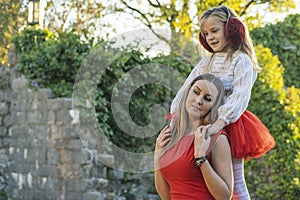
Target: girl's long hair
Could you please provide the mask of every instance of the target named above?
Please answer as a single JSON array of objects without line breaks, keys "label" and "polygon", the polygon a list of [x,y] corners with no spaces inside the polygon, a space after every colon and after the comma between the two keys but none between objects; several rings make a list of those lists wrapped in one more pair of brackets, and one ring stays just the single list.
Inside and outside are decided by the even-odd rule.
[{"label": "girl's long hair", "polygon": [[[225,6],[220,6],[210,9],[206,10],[202,15],[200,18],[200,25],[201,33],[203,28],[203,24],[206,19],[211,16],[215,16],[218,19],[225,25],[231,17],[232,18],[236,18],[240,20],[242,22],[239,18],[236,12],[229,7]],[[252,40],[250,36],[248,28],[243,24],[245,29],[245,40],[237,49],[232,47],[228,54],[228,58],[231,59],[234,52],[239,51],[239,50],[247,54],[250,58],[252,62],[253,68],[256,71],[260,73],[261,69],[258,65],[258,63]]]},{"label": "girl's long hair", "polygon": [[206,125],[214,123],[217,120],[218,116],[218,109],[224,102],[224,97],[225,93],[224,90],[223,85],[220,79],[215,76],[211,74],[204,74],[197,76],[186,89],[183,94],[182,98],[180,101],[178,108],[175,113],[175,118],[172,122],[170,126],[172,136],[170,141],[164,148],[161,153],[162,156],[167,150],[168,150],[174,146],[178,141],[188,134],[188,125],[189,125],[188,121],[189,119],[188,114],[186,110],[186,102],[188,94],[190,90],[196,81],[201,80],[205,80],[215,85],[218,91],[218,94],[216,100],[211,109],[204,118],[204,123],[198,125]]}]

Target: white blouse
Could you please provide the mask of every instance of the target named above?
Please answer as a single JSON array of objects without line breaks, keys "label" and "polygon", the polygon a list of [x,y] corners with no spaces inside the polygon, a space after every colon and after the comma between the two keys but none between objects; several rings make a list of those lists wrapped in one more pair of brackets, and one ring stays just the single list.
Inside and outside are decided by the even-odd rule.
[{"label": "white blouse", "polygon": [[238,120],[247,107],[250,99],[252,87],[257,77],[257,73],[254,71],[252,63],[250,57],[246,54],[240,51],[234,53],[231,59],[227,59],[227,53],[223,53],[221,52],[213,54],[211,60],[211,56],[205,57],[197,64],[189,75],[184,84],[180,89],[175,97],[172,102],[171,107],[171,113],[176,110],[182,97],[185,88],[187,88],[194,78],[201,74],[207,73],[211,73],[220,78],[224,86],[225,92],[227,94],[225,98],[225,103],[219,108],[218,113],[218,117],[224,120],[227,125],[234,122]]}]

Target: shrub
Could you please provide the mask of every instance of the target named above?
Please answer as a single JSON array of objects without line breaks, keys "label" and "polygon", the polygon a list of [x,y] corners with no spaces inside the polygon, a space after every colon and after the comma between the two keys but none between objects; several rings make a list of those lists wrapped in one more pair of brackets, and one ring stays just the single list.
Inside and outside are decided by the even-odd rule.
[{"label": "shrub", "polygon": [[254,29],[251,31],[251,35],[256,44],[261,44],[265,47],[270,48],[273,54],[278,56],[279,59],[285,69],[284,73],[284,77],[285,85],[288,86],[295,85],[296,88],[300,88],[300,78],[299,74],[300,58],[300,14],[296,14],[289,16],[283,21],[273,25],[271,24],[261,28]]},{"label": "shrub", "polygon": [[72,33],[59,33],[58,35],[54,35],[47,30],[33,29],[29,28],[24,30],[14,38],[14,45],[16,50],[19,55],[19,61],[17,68],[20,72],[24,73],[28,79],[30,79],[33,86],[42,88],[46,87],[51,89],[56,97],[71,97],[73,85],[77,74],[78,69],[79,69],[83,59],[89,52],[92,47],[92,42],[86,43],[80,40],[80,36]]},{"label": "shrub", "polygon": [[[297,199],[300,191],[299,188],[300,187],[298,178],[300,177],[299,162],[299,131],[292,127],[296,119],[292,112],[289,109],[289,99],[288,92],[284,88],[282,73],[283,73],[283,68],[278,59],[277,56],[273,56],[270,50],[259,45],[256,49],[260,65],[263,66],[263,70],[259,75],[252,92],[251,100],[248,109],[255,113],[268,128],[276,141],[276,147],[273,149],[260,159],[251,160],[245,164],[246,177],[250,193],[253,199]],[[298,134],[298,138],[294,137]],[[297,103],[299,107],[299,100]]]},{"label": "shrub", "polygon": [[[157,133],[150,132],[156,128],[154,127],[148,127],[146,132],[141,135],[141,138],[135,137],[123,132],[116,123],[112,114],[111,107],[111,98],[112,92],[119,80],[128,72],[133,69],[139,69],[140,66],[151,65],[152,72],[138,74],[149,80],[153,76],[157,76],[153,78],[164,78],[160,73],[154,70],[167,66],[174,68],[186,76],[191,69],[191,65],[177,56],[172,55],[168,56],[160,56],[153,59],[145,57],[138,51],[129,51],[124,53],[119,57],[108,67],[98,85],[98,88],[107,88],[104,90],[97,90],[96,98],[96,102],[105,102],[106,107],[97,105],[98,118],[103,130],[107,130],[107,134],[112,142],[119,147],[128,151],[137,152],[146,152],[153,151],[157,134]],[[122,112],[122,110],[127,111],[127,109],[122,108],[118,109],[120,121],[128,122],[132,122],[141,127],[148,125],[151,121],[149,113],[150,107],[156,104],[162,105],[165,109],[165,113],[161,113],[160,118],[154,120],[164,121],[164,116],[169,111],[169,107],[172,99],[175,94],[170,89],[154,83],[152,83],[143,85],[135,90],[130,99],[129,106],[130,117],[127,113]],[[128,81],[120,93],[127,93],[129,88],[137,83]],[[179,86],[184,83],[174,79],[173,81]],[[132,132],[136,131],[130,127],[127,127]],[[148,135],[154,135],[151,137],[145,137]],[[105,113],[105,118],[102,114]]]}]

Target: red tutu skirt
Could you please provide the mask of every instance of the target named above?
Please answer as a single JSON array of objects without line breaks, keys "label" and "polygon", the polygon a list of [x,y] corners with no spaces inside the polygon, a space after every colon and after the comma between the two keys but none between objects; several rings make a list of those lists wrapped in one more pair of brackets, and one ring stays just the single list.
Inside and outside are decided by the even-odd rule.
[{"label": "red tutu skirt", "polygon": [[233,157],[238,158],[243,158],[247,161],[251,158],[259,158],[274,147],[275,147],[275,141],[273,137],[263,123],[259,119],[258,117],[249,111],[246,110],[242,115],[235,123],[229,124],[226,128],[228,135],[229,133],[229,138],[231,146],[231,152]]}]

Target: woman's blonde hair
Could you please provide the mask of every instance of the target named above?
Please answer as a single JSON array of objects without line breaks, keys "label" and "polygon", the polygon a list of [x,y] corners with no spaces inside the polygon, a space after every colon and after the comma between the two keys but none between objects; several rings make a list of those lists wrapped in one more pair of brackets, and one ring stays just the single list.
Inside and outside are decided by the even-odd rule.
[{"label": "woman's blonde hair", "polygon": [[161,154],[162,155],[168,150],[173,147],[176,143],[186,135],[187,135],[188,127],[189,123],[188,122],[188,114],[186,110],[186,102],[189,92],[194,84],[199,80],[205,80],[215,85],[218,91],[218,96],[217,94],[216,100],[210,110],[204,118],[204,124],[199,124],[199,126],[202,125],[206,125],[214,123],[217,120],[218,116],[218,109],[224,102],[224,96],[225,94],[223,85],[220,79],[215,76],[212,74],[203,74],[198,76],[197,76],[186,89],[183,94],[182,98],[179,104],[178,108],[175,113],[175,118],[173,122],[171,123],[170,127],[172,136],[170,141],[164,148]]},{"label": "woman's blonde hair", "polygon": [[[229,7],[225,6],[220,6],[210,9],[206,10],[202,15],[200,18],[200,28],[202,33],[203,31],[203,24],[206,19],[211,16],[215,16],[218,19],[223,23],[224,23],[224,27],[226,25],[229,19],[234,18],[239,19],[237,13]],[[231,48],[230,53],[229,51],[228,58],[231,59],[233,54],[233,53],[239,50],[247,54],[250,58],[251,59],[254,70],[258,72],[262,70],[261,69],[258,65],[258,63],[252,40],[250,36],[249,32],[246,26],[239,20],[243,25],[245,30],[245,36],[244,40],[238,48]]]}]

